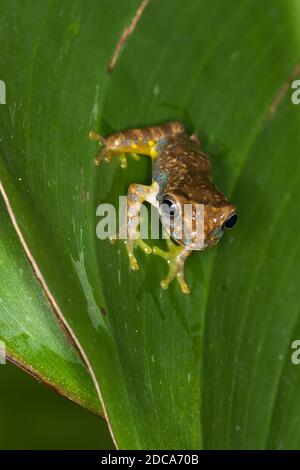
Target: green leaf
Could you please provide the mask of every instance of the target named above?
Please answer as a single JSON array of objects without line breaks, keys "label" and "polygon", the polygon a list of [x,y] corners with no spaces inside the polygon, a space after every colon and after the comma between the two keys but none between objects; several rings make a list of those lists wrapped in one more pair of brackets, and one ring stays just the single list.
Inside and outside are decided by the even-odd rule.
[{"label": "green leaf", "polygon": [[[193,0],[184,5],[181,0],[153,0],[149,2],[107,0],[73,1],[26,1],[27,8],[7,0],[1,2],[1,72],[7,87],[7,106],[1,106],[0,176],[10,209],[55,307],[87,362],[99,392],[117,445],[122,448],[299,448],[300,431],[297,392],[300,375],[290,360],[292,340],[300,333],[298,284],[299,266],[297,202],[298,198],[299,108],[290,102],[290,82],[299,76],[299,3],[295,0],[244,0],[240,2]],[[140,273],[130,272],[124,247],[120,242],[113,246],[96,238],[96,208],[100,202],[116,202],[132,182],[147,183],[151,181],[150,161],[130,161],[128,171],[121,171],[116,162],[97,168],[92,163],[97,148],[87,138],[89,130],[95,128],[104,134],[130,127],[158,124],[171,119],[181,121],[201,138],[204,148],[212,157],[213,175],[217,184],[238,206],[240,226],[224,238],[217,247],[204,253],[195,253],[188,262],[187,279],[192,289],[191,296],[184,296],[174,282],[166,293],[159,288],[167,267],[159,259],[138,254],[141,267]],[[114,56],[116,60],[112,71],[106,71]],[[121,35],[128,26],[129,37]],[[122,47],[115,53],[120,38]]]},{"label": "green leaf", "polygon": [[101,409],[94,385],[91,378],[78,354],[70,340],[62,330],[55,316],[53,311],[32,271],[31,267],[24,253],[5,208],[3,201],[1,201],[0,252],[0,334],[2,357],[5,350],[7,358],[24,369],[39,380],[45,383],[63,395],[83,406],[96,414],[101,414]]}]

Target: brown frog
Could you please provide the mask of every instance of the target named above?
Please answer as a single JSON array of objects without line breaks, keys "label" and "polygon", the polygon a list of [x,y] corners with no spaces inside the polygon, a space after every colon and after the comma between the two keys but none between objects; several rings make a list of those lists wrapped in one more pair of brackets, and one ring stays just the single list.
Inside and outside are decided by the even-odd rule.
[{"label": "brown frog", "polygon": [[[152,184],[148,186],[137,184],[130,184],[127,199],[127,217],[128,237],[125,241],[131,268],[135,270],[139,268],[134,252],[135,247],[140,246],[147,255],[152,252],[164,258],[170,267],[167,277],[160,284],[165,290],[171,281],[176,277],[183,293],[190,293],[190,289],[184,279],[184,268],[186,260],[193,250],[203,250],[214,245],[218,242],[225,230],[233,228],[237,221],[236,207],[218,190],[212,182],[209,157],[201,149],[200,142],[195,134],[189,136],[186,132],[184,126],[178,122],[171,122],[159,126],[127,130],[113,134],[105,138],[93,131],[90,132],[90,139],[99,141],[102,148],[100,153],[96,160],[97,165],[103,160],[109,161],[115,156],[119,156],[122,168],[126,168],[127,163],[125,154],[130,153],[136,156],[140,154],[150,156],[153,161]],[[169,236],[167,240],[168,251],[166,252],[157,247],[151,248],[141,239],[139,231],[141,205],[146,201],[158,209],[163,227]]]}]

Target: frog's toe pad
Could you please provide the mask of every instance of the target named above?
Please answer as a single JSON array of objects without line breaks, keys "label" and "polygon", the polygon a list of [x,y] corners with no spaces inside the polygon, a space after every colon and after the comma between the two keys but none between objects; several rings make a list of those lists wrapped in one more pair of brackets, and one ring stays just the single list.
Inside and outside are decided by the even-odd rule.
[{"label": "frog's toe pad", "polygon": [[181,291],[185,294],[190,294],[191,291],[187,284],[184,280],[179,280],[177,276],[177,279],[180,285],[181,289]]},{"label": "frog's toe pad", "polygon": [[165,279],[166,280],[162,280],[160,284],[163,290],[164,288],[164,290],[168,289],[169,285],[169,281]]},{"label": "frog's toe pad", "polygon": [[130,261],[130,266],[131,270],[136,271],[140,270],[139,269],[139,266],[137,262],[136,261],[134,262]]},{"label": "frog's toe pad", "polygon": [[135,256],[134,251],[135,247],[140,247],[145,254],[149,254],[152,253],[152,248],[145,243],[141,238],[139,238],[135,240],[125,240],[125,243],[130,264],[130,268],[133,270],[139,270],[139,267],[138,262]]},{"label": "frog's toe pad", "polygon": [[131,269],[135,271],[139,270],[139,265],[136,258],[133,254],[128,254],[130,266]]},{"label": "frog's toe pad", "polygon": [[148,245],[140,238],[136,241],[136,245],[140,247],[142,251],[146,254],[151,254],[152,252],[152,248]]},{"label": "frog's toe pad", "polygon": [[180,286],[182,292],[186,294],[190,294],[190,290],[187,284],[184,279],[184,262],[181,260],[180,255],[182,248],[181,247],[177,247],[171,250],[166,252],[157,247],[153,247],[153,253],[160,256],[167,261],[169,269],[167,277],[161,282],[161,286],[163,289],[167,289],[171,281],[176,278]]}]

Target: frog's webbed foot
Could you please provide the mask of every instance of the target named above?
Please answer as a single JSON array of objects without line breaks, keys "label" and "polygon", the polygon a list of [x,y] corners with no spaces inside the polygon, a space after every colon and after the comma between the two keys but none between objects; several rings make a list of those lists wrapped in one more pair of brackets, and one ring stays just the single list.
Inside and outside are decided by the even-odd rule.
[{"label": "frog's webbed foot", "polygon": [[151,254],[152,252],[152,248],[148,245],[140,238],[136,239],[138,240],[125,240],[125,243],[129,260],[131,270],[139,270],[139,265],[137,261],[136,257],[134,253],[134,249],[137,247],[141,248],[144,253],[147,254]]},{"label": "frog's webbed foot", "polygon": [[138,246],[145,254],[151,254],[152,252],[152,248],[148,245],[146,244],[142,238],[138,238],[135,240],[124,239],[124,236],[120,237],[119,234],[116,235],[112,237],[109,237],[109,240],[113,245],[116,241],[120,240],[124,241],[127,250],[127,254],[129,259],[130,267],[133,270],[139,270],[139,267],[134,251]]},{"label": "frog's webbed foot", "polygon": [[103,149],[94,160],[97,167],[98,166],[104,161],[107,162],[112,162],[110,161],[114,158],[112,157],[118,156],[121,168],[126,169],[127,167],[127,158],[125,154],[116,154],[115,152],[111,151],[107,151]]},{"label": "frog's webbed foot", "polygon": [[169,267],[169,271],[167,277],[161,282],[161,286],[163,289],[167,289],[171,281],[176,277],[177,280],[183,293],[188,294],[191,292],[184,278],[184,268],[186,259],[190,255],[191,251],[181,246],[179,246],[174,243],[169,239],[167,239],[167,243],[169,250],[166,252],[157,247],[153,247],[152,253],[160,256],[167,261]]},{"label": "frog's webbed foot", "polygon": [[118,152],[111,149],[107,148],[106,143],[106,139],[104,138],[99,134],[94,131],[90,131],[89,135],[90,139],[99,142],[99,143],[102,147],[100,153],[96,156],[95,161],[94,159],[96,165],[99,166],[103,161],[107,162],[111,162],[111,161],[115,156],[119,157],[119,160],[121,168],[126,169],[127,167],[127,158],[124,152]]}]

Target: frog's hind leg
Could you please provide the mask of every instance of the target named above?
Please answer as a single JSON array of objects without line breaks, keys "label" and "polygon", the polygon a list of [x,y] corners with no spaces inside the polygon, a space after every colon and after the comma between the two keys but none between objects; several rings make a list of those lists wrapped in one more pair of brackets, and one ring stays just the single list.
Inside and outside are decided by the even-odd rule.
[{"label": "frog's hind leg", "polygon": [[140,225],[140,213],[142,204],[146,201],[155,206],[156,208],[157,204],[156,196],[158,192],[158,185],[155,181],[151,186],[147,186],[139,184],[130,184],[127,197],[127,238],[125,241],[131,269],[138,270],[139,266],[134,253],[134,247],[139,246],[146,254],[150,254],[152,250],[141,238],[139,229]]},{"label": "frog's hind leg", "polygon": [[167,261],[169,268],[168,274],[166,278],[161,282],[161,286],[163,289],[167,289],[171,281],[176,277],[177,280],[183,293],[188,294],[191,292],[184,278],[184,269],[186,260],[191,253],[191,250],[189,250],[184,247],[175,244],[169,239],[167,239],[167,244],[169,249],[170,250],[166,252],[157,247],[153,247],[153,254],[159,255]]},{"label": "frog's hind leg", "polygon": [[98,141],[102,148],[98,157],[96,157],[95,162],[98,166],[103,161],[110,161],[115,156],[121,157],[120,158],[121,167],[126,168],[127,165],[126,154],[130,153],[135,155],[147,155],[154,159],[155,159],[158,153],[156,146],[158,142],[166,137],[184,133],[185,131],[184,127],[178,122],[171,122],[160,126],[131,129],[115,133],[105,138],[92,130],[89,135],[92,140]]},{"label": "frog's hind leg", "polygon": [[190,140],[192,140],[192,141],[200,146],[201,146],[201,141],[197,135],[197,134],[194,133],[190,135]]}]

